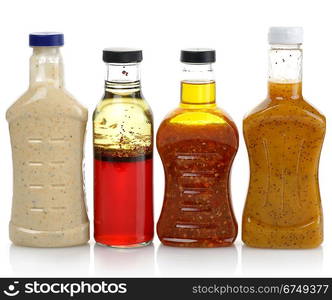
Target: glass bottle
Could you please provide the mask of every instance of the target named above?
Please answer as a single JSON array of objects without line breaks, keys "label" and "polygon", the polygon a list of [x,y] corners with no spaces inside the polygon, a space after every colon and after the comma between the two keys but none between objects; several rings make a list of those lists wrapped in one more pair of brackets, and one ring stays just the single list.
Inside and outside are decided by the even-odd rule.
[{"label": "glass bottle", "polygon": [[227,246],[233,243],[237,235],[237,225],[231,204],[230,181],[230,174],[232,163],[238,148],[238,132],[234,123],[228,115],[216,105],[214,72],[212,66],[215,61],[215,51],[211,49],[188,49],[181,52],[181,60],[183,64],[181,87],[181,101],[180,106],[167,115],[159,127],[157,135],[157,146],[165,171],[165,191],[163,207],[157,227],[158,236],[163,244],[172,246],[189,247],[214,247]]},{"label": "glass bottle", "polygon": [[140,63],[142,59],[142,50],[112,48],[103,50],[103,59],[106,64],[107,72],[105,83],[105,94],[95,110],[93,117],[94,169],[94,235],[96,242],[113,247],[136,247],[148,245],[153,239],[153,124],[152,113],[142,94],[140,76]]},{"label": "glass bottle", "polygon": [[323,239],[322,211],[318,180],[318,167],[326,126],[325,117],[307,102],[302,95],[302,28],[294,27],[271,27],[269,35],[269,41],[271,45],[269,52],[269,64],[268,95],[266,99],[245,117],[243,124],[244,136],[248,151],[250,163],[250,180],[248,193],[243,215],[243,225],[242,238],[247,245],[255,247],[276,248],[310,248],[319,246]]},{"label": "glass bottle", "polygon": [[89,222],[86,210],[82,168],[83,150],[88,111],[69,94],[64,88],[63,65],[60,47],[64,45],[62,33],[30,33],[30,45],[33,49],[33,53],[30,59],[30,85],[28,89],[8,110],[6,115],[9,125],[11,140],[13,164],[13,198],[12,213],[10,225],[10,238],[16,245],[35,247],[61,247],[78,245],[86,243],[89,239]]}]

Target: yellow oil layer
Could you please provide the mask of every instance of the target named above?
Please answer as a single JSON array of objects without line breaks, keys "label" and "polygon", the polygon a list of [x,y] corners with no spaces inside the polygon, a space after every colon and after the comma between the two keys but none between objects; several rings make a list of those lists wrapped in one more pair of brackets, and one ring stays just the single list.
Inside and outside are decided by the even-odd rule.
[{"label": "yellow oil layer", "polygon": [[186,104],[210,104],[215,103],[216,94],[215,91],[216,90],[215,86],[215,82],[213,81],[201,83],[202,82],[192,82],[182,81],[181,84],[181,103]]},{"label": "yellow oil layer", "polygon": [[181,84],[181,102],[180,106],[177,110],[176,115],[173,115],[170,119],[169,123],[173,124],[188,125],[207,125],[211,124],[221,125],[226,124],[224,117],[219,111],[216,105],[215,100],[215,82],[211,81],[203,83],[189,82],[183,81]]},{"label": "yellow oil layer", "polygon": [[178,115],[172,119],[171,118],[170,123],[175,123],[185,125],[198,125],[219,124],[224,124],[227,122],[222,117],[212,114],[208,112],[202,112],[198,111],[196,112],[185,112],[182,114]]},{"label": "yellow oil layer", "polygon": [[144,99],[138,98],[123,97],[113,98],[104,98],[97,107],[94,113],[93,123],[94,129],[94,146],[107,151],[114,151],[118,150],[125,151],[143,152],[146,151],[150,152],[152,145],[152,116],[149,107]]}]

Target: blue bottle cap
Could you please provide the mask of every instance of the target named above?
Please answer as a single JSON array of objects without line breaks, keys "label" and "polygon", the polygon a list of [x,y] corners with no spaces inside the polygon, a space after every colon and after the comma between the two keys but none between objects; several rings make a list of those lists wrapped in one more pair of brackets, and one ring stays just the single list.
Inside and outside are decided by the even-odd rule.
[{"label": "blue bottle cap", "polygon": [[55,46],[63,46],[64,44],[64,36],[62,33],[56,32],[34,32],[36,33],[31,33],[29,36],[29,46],[32,47],[45,47],[50,46],[48,47]]}]

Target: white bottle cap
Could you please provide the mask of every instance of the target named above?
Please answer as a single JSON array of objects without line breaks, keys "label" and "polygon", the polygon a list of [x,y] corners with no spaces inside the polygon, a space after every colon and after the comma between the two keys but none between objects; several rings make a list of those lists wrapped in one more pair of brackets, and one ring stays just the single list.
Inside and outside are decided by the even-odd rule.
[{"label": "white bottle cap", "polygon": [[301,44],[303,43],[303,28],[301,27],[270,27],[268,35],[268,38],[269,44],[292,45]]}]

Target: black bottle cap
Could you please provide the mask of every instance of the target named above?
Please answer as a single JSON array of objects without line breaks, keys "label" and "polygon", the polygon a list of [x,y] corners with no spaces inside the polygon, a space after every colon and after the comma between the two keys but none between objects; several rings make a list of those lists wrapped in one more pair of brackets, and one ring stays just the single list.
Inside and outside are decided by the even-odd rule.
[{"label": "black bottle cap", "polygon": [[214,63],[216,59],[216,53],[214,49],[204,48],[191,48],[187,49],[181,50],[181,62],[188,63],[199,64],[210,63]]},{"label": "black bottle cap", "polygon": [[103,61],[107,63],[137,63],[142,61],[142,50],[137,49],[125,48],[107,48],[103,50]]}]

